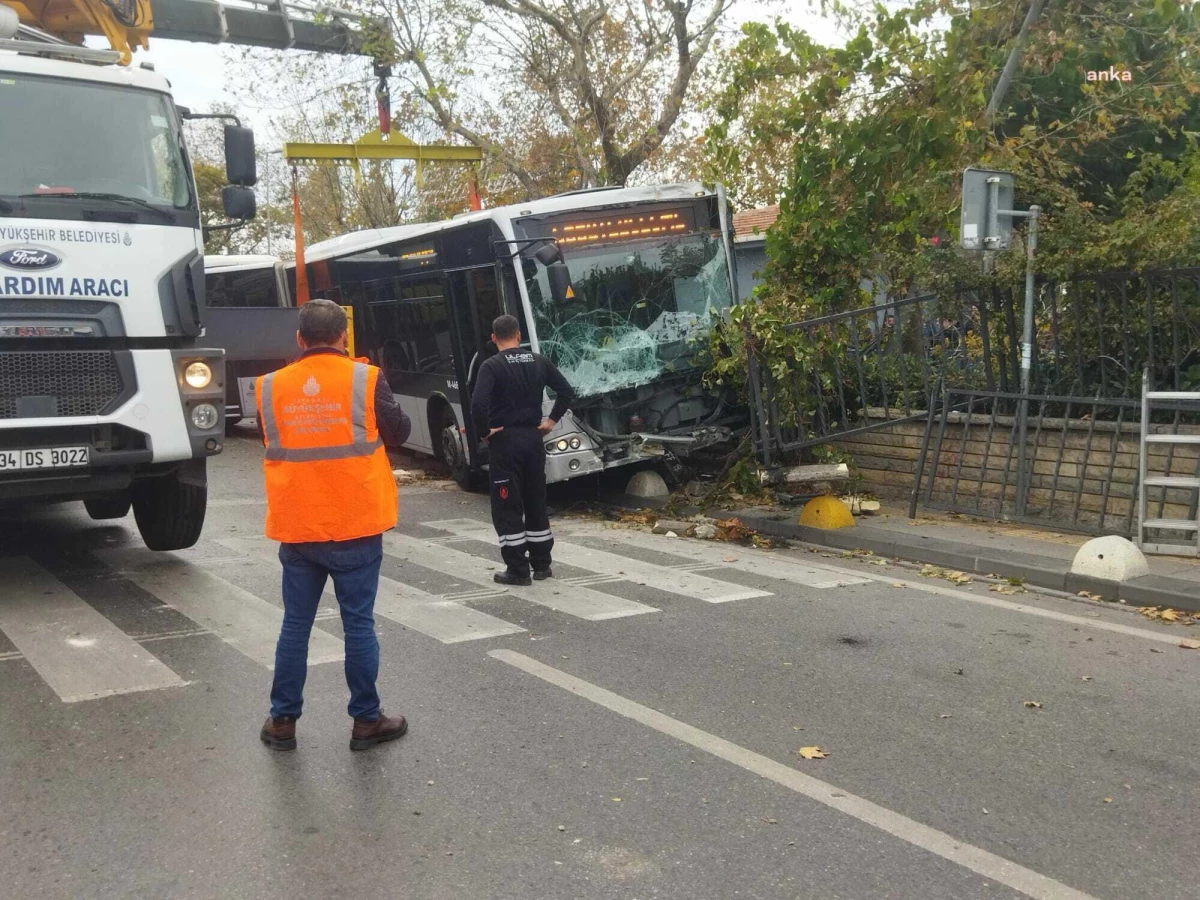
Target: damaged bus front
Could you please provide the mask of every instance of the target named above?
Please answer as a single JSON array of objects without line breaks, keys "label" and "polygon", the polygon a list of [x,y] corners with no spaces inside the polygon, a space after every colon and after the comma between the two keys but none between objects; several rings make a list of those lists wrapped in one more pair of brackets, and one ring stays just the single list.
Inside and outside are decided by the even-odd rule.
[{"label": "damaged bus front", "polygon": [[711,326],[733,305],[735,280],[727,206],[722,195],[693,184],[657,189],[653,199],[594,206],[595,194],[585,209],[518,212],[512,224],[537,349],[556,363],[581,398],[547,442],[549,482],[672,454],[681,455],[728,438],[725,404],[704,390],[702,377]]}]

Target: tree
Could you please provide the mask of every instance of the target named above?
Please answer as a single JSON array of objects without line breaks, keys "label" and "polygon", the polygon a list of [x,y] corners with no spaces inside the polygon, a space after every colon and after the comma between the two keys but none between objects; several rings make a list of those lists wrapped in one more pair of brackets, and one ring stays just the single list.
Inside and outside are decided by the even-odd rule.
[{"label": "tree", "polygon": [[[1046,212],[1039,241],[1040,273],[1060,278],[1112,268],[1134,269],[1194,262],[1200,250],[1200,151],[1200,32],[1193,3],[1174,0],[1061,0],[1048,6],[1028,37],[1019,69],[994,122],[984,115],[988,98],[1025,14],[1027,4],[980,4],[957,0],[914,0],[902,8],[827,3],[851,30],[845,47],[824,47],[787,25],[747,25],[742,42],[721,62],[728,81],[712,105],[716,120],[706,136],[710,170],[726,170],[735,196],[755,200],[779,196],[782,214],[767,239],[769,266],[760,304],[739,309],[734,332],[720,336],[736,351],[718,363],[720,377],[739,378],[745,372],[740,329],[746,325],[769,359],[820,368],[822,355],[840,349],[798,346],[799,332],[782,332],[778,324],[863,304],[859,283],[863,275],[882,274],[893,284],[934,286],[941,281],[982,280],[977,259],[931,246],[920,236],[956,232],[961,169],[972,164],[1015,172],[1019,207],[1038,202]],[[1024,265],[1020,244],[997,258],[992,283],[1011,285]],[[1087,72],[1129,71],[1129,79],[1089,80]]]},{"label": "tree", "polygon": [[[494,202],[516,202],[566,190],[624,183],[664,147],[681,116],[691,107],[693,82],[735,0],[424,0],[359,0],[357,7],[366,15],[383,15],[390,21],[394,46],[385,49],[396,61],[393,93],[398,109],[418,114],[402,123],[415,140],[468,142],[484,148],[486,156],[480,171],[481,186]],[[329,88],[325,76],[335,73],[369,111],[374,106],[368,90],[363,90],[360,63],[343,59],[314,66],[310,60],[289,59],[272,64],[276,72],[285,67],[289,77],[262,77],[264,56],[251,52],[256,95],[290,93],[295,101],[310,104]]]}]

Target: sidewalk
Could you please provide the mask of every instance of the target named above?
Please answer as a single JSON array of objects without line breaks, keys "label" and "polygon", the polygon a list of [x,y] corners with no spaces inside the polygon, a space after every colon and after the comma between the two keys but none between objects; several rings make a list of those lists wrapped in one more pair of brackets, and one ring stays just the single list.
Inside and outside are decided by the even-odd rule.
[{"label": "sidewalk", "polygon": [[904,509],[885,506],[877,515],[856,518],[854,527],[828,531],[797,525],[798,510],[774,511],[755,509],[730,513],[761,533],[844,550],[863,549],[884,556],[932,564],[973,574],[1020,578],[1028,585],[1076,594],[1085,591],[1111,601],[1123,600],[1131,606],[1162,606],[1190,612],[1200,611],[1200,559],[1147,555],[1151,574],[1122,583],[1070,574],[1071,563],[1079,547],[1089,539],[1085,536],[1037,530],[1031,528],[940,514],[909,520]]}]

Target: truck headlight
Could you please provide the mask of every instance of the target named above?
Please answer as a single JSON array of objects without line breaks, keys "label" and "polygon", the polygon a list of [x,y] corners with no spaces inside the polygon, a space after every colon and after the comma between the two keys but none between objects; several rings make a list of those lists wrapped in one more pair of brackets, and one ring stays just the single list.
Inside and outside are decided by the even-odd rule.
[{"label": "truck headlight", "polygon": [[192,408],[191,415],[192,424],[199,430],[209,430],[216,426],[219,419],[219,414],[217,409],[212,403],[201,403]]},{"label": "truck headlight", "polygon": [[205,388],[212,382],[212,371],[207,363],[200,361],[196,361],[191,363],[186,367],[184,375],[185,382],[192,388],[197,390]]},{"label": "truck headlight", "polygon": [[581,439],[578,437],[574,437],[570,439],[569,445],[572,450],[576,450],[580,449],[581,445]]},{"label": "truck headlight", "polygon": [[561,452],[568,450],[569,445],[568,441],[565,439],[560,439],[556,445],[557,450]]}]

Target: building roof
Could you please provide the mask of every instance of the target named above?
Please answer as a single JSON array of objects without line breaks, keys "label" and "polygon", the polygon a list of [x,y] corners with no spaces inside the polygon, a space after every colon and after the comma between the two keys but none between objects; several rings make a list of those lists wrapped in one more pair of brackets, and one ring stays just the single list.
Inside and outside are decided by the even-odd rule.
[{"label": "building roof", "polygon": [[735,241],[741,242],[754,241],[761,241],[765,239],[765,232],[775,223],[781,209],[778,204],[752,209],[744,210],[734,214],[732,223],[735,235]]}]

